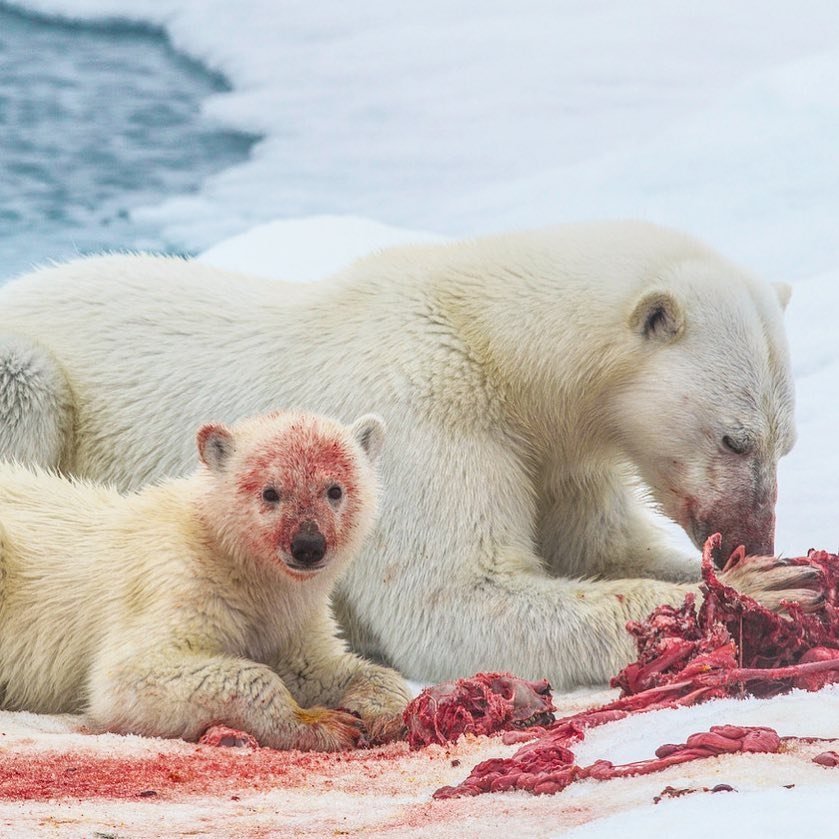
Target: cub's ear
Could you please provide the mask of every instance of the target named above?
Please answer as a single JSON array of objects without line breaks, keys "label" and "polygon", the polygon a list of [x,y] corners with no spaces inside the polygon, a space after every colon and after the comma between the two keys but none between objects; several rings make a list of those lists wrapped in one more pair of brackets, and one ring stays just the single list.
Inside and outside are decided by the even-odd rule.
[{"label": "cub's ear", "polygon": [[350,429],[353,436],[367,455],[371,463],[375,463],[381,451],[384,442],[385,430],[384,422],[378,415],[368,414],[362,416],[355,421]]},{"label": "cub's ear", "polygon": [[209,423],[202,426],[197,432],[196,439],[200,460],[213,471],[218,472],[223,470],[235,448],[235,442],[233,434],[225,425],[214,423]]},{"label": "cub's ear", "polygon": [[774,282],[772,285],[782,309],[786,309],[790,299],[792,291],[792,288],[789,284],[781,282]]},{"label": "cub's ear", "polygon": [[647,339],[665,342],[669,342],[676,339],[684,329],[684,318],[681,306],[674,296],[670,292],[664,291],[654,291],[644,295],[636,305],[630,317],[629,324],[632,330]]}]

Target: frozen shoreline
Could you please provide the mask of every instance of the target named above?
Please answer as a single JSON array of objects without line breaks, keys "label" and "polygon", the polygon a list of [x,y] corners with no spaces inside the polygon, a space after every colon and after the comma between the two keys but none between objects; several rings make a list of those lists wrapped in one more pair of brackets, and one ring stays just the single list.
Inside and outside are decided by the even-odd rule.
[{"label": "frozen shoreline", "polygon": [[138,221],[163,225],[169,238],[197,251],[264,221],[326,213],[360,215],[394,225],[458,236],[596,217],[640,217],[689,230],[760,273],[795,279],[839,266],[835,237],[839,167],[831,142],[836,130],[839,16],[828,0],[774,3],[770,13],[755,0],[734,5],[714,0],[698,11],[656,0],[627,5],[614,0],[587,6],[530,0],[512,13],[502,1],[453,7],[442,0],[392,5],[376,0],[346,6],[336,3],[278,5],[268,0],[137,0],[14,0],[15,7],[82,20],[122,18],[162,27],[176,48],[226,76],[234,90],[207,98],[204,111],[230,127],[264,134],[248,161],[209,178],[197,195],[179,196],[135,214]]}]

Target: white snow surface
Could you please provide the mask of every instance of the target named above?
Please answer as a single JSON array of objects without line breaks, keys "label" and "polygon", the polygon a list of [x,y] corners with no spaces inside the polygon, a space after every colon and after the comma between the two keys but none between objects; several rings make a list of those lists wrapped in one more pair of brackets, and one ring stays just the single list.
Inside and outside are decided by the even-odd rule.
[{"label": "white snow surface", "polygon": [[[178,196],[137,213],[164,225],[169,236],[205,253],[207,262],[272,277],[310,281],[369,251],[394,244],[590,218],[639,217],[688,230],[768,279],[789,281],[794,289],[787,317],[798,396],[798,444],[781,465],[777,549],[788,555],[839,547],[839,455],[832,415],[839,389],[839,344],[834,339],[839,287],[839,11],[835,0],[708,2],[525,0],[521,3],[363,0],[355,3],[248,0],[25,0],[19,7],[81,19],[124,18],[162,26],[177,48],[227,75],[234,89],[206,100],[205,110],[226,125],[265,133],[249,161],[210,178],[196,195]],[[798,754],[723,757],[669,770],[664,776],[574,785],[551,802],[517,794],[485,796],[460,810],[444,809],[452,830],[391,826],[375,836],[514,835],[527,825],[528,834],[610,839],[615,836],[747,836],[834,835],[838,771],[819,767]],[[769,724],[783,733],[839,738],[839,688],[760,701],[717,701],[696,708],[642,715],[594,730],[576,750],[581,763],[605,756],[617,762],[649,757],[657,746],[720,723]],[[84,824],[131,826],[131,819],[171,818],[166,835],[196,827],[187,804],[167,812],[162,801],[121,811],[115,802],[97,823],[88,805]],[[73,809],[65,804],[66,827],[49,826],[42,804],[3,803],[0,820],[21,829],[74,836]],[[386,798],[330,796],[322,804],[358,827]],[[25,729],[27,749],[45,738],[53,748],[57,730],[23,715],[1,714],[0,729]],[[426,802],[435,782],[417,772],[403,776],[405,795],[393,808]],[[725,782],[738,793],[699,793],[651,804],[664,786],[703,787]],[[268,836],[290,805],[305,825],[305,810],[295,798],[277,800],[273,818],[260,809],[260,827]]]},{"label": "white snow surface", "polygon": [[336,272],[357,259],[375,251],[400,245],[446,241],[444,237],[422,231],[412,231],[361,218],[345,216],[313,216],[305,218],[265,223],[241,234],[225,239],[202,253],[201,260],[218,268],[297,282],[309,282]]}]

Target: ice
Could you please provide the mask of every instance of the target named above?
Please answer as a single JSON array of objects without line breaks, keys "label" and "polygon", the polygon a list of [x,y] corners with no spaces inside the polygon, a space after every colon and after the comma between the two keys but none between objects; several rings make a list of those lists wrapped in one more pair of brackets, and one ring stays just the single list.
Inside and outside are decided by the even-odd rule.
[{"label": "ice", "polygon": [[[208,98],[205,111],[229,126],[265,134],[248,162],[208,178],[196,196],[180,196],[137,215],[139,221],[163,225],[166,236],[190,249],[206,248],[223,237],[274,219],[326,213],[360,215],[387,223],[451,235],[595,216],[647,215],[703,235],[758,270],[790,265],[801,270],[817,258],[811,251],[800,266],[783,243],[825,246],[835,218],[830,197],[838,165],[830,142],[836,127],[834,78],[839,24],[832,0],[762,3],[714,0],[692,7],[661,1],[576,3],[530,0],[512,5],[501,0],[469,4],[435,0],[286,3],[262,0],[20,0],[14,5],[86,20],[125,16],[164,27],[175,47],[226,75],[234,90]],[[811,225],[793,223],[805,208]]]}]

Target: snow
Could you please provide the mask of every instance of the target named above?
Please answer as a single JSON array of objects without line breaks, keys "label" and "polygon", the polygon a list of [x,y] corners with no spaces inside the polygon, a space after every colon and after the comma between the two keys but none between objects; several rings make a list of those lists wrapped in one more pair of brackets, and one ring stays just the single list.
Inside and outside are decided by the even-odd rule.
[{"label": "snow", "polygon": [[678,835],[679,839],[706,839],[710,836],[737,836],[768,839],[796,836],[817,835],[835,823],[834,783],[827,782],[820,787],[764,790],[756,790],[735,795],[717,793],[710,801],[705,797],[689,796],[660,802],[657,806],[619,814],[571,830],[563,834],[568,839],[603,839],[616,836],[633,837]]},{"label": "snow", "polygon": [[[228,126],[265,135],[248,161],[208,179],[198,194],[179,196],[139,214],[137,220],[163,222],[167,238],[198,250],[265,221],[327,212],[363,216],[402,226],[456,235],[591,216],[643,215],[694,230],[759,270],[775,266],[777,252],[792,242],[789,222],[807,209],[812,233],[792,226],[808,243],[834,250],[836,158],[832,153],[836,126],[836,69],[839,20],[833,0],[674,3],[667,0],[564,2],[541,0],[466,2],[360,0],[354,3],[253,0],[17,0],[12,5],[83,19],[122,17],[163,27],[175,47],[226,75],[234,90],[209,97],[204,112]],[[753,262],[763,240],[773,258]]]},{"label": "snow", "polygon": [[[796,690],[787,695],[769,700],[752,698],[718,700],[687,709],[671,709],[631,716],[591,731],[582,743],[573,750],[581,764],[587,765],[598,759],[606,759],[618,764],[651,758],[653,749],[664,743],[682,743],[693,733],[721,724],[775,727],[782,736],[835,738],[839,733],[839,722],[832,709],[839,709],[839,686],[834,685],[816,693]],[[694,771],[688,763],[683,771]]]},{"label": "snow", "polygon": [[312,281],[336,272],[353,261],[374,251],[405,244],[445,241],[445,237],[422,231],[412,231],[361,218],[345,216],[315,216],[306,218],[271,222],[259,225],[248,231],[220,242],[202,253],[201,260],[218,268],[298,282]]},{"label": "snow", "polygon": [[[430,797],[436,788],[461,781],[478,761],[511,755],[518,747],[503,745],[498,738],[462,738],[457,744],[409,752],[404,743],[342,757],[202,747],[180,741],[86,733],[79,728],[79,718],[0,712],[0,828],[17,837],[72,837],[101,834],[125,837],[171,836],[297,836],[363,835],[372,839],[460,839],[465,836],[589,837],[669,835],[704,838],[713,827],[725,828],[727,835],[757,836],[806,835],[806,830],[833,826],[838,769],[813,764],[812,756],[836,746],[839,738],[839,685],[814,694],[797,693],[769,700],[725,700],[693,708],[643,714],[595,729],[575,750],[581,764],[604,758],[619,761],[650,757],[659,744],[682,741],[691,733],[725,721],[775,726],[782,735],[817,735],[833,738],[831,743],[789,743],[783,752],[772,755],[727,755],[676,766],[656,775],[574,783],[559,795],[497,794],[438,802]],[[605,693],[580,692],[555,698],[561,714],[607,698]],[[97,798],[86,788],[100,776],[119,793]],[[653,803],[667,787],[690,791],[685,796]],[[729,784],[737,791],[710,793],[717,784]],[[20,785],[17,771],[34,780]],[[273,771],[260,771],[261,761],[268,761]],[[8,794],[6,783],[20,793]]]},{"label": "snow", "polygon": [[[633,808],[560,834],[575,839],[604,839],[615,836],[645,836],[678,831],[679,839],[704,839],[713,834],[755,837],[784,837],[821,832],[835,821],[831,803],[838,778],[815,764],[790,769],[784,756],[742,755],[686,765],[663,776],[621,781],[624,786],[646,786],[653,797],[665,787],[692,788],[726,783],[736,788],[737,794],[691,795],[662,801],[654,807]],[[579,763],[588,764],[601,757],[619,764],[652,757],[650,744],[681,743],[693,733],[720,723],[773,726],[783,736],[837,737],[839,726],[832,707],[839,705],[839,685],[814,693],[798,691],[771,700],[733,699],[715,701],[689,709],[660,711],[631,717],[592,731],[575,751]],[[833,745],[819,744],[815,751],[833,749]]]},{"label": "snow", "polygon": [[[686,229],[762,276],[794,285],[787,318],[798,395],[798,444],[781,465],[777,549],[798,556],[811,547],[839,549],[839,455],[831,416],[839,384],[839,347],[834,339],[839,292],[839,8],[833,0],[684,4],[658,0],[600,0],[583,4],[546,0],[470,3],[430,0],[393,4],[378,0],[353,3],[250,0],[28,0],[16,6],[83,19],[126,18],[163,27],[176,48],[225,73],[234,90],[209,98],[204,110],[225,125],[265,134],[248,161],[208,179],[201,190],[137,212],[136,219],[163,225],[168,238],[204,253],[207,262],[272,277],[310,282],[371,250],[402,243],[598,217],[639,217]],[[53,835],[79,835],[79,826],[120,825],[119,836],[166,820],[168,836],[207,825],[204,807],[217,807],[226,829],[279,830],[278,824],[333,833],[339,827],[375,836],[524,835],[586,837],[731,834],[749,836],[832,835],[838,771],[811,764],[811,752],[724,757],[674,768],[660,776],[574,785],[559,796],[536,799],[513,793],[439,805],[428,802],[433,786],[464,778],[474,760],[511,750],[486,740],[410,761],[396,772],[398,796],[372,784],[369,792],[265,789],[238,801],[61,803],[62,824],[49,822]],[[730,701],[630,718],[593,731],[576,752],[584,763],[602,756],[617,761],[649,757],[656,746],[720,723],[769,724],[781,733],[839,737],[839,693],[835,688],[762,701]],[[79,735],[26,715],[0,714],[4,751],[46,748]],[[16,835],[35,835],[57,812],[49,803],[3,802],[0,823],[16,824]],[[724,782],[738,788],[737,793],[696,793],[651,804],[666,785],[696,788]],[[604,697],[580,694],[561,699],[568,707]],[[143,745],[107,745],[133,753]]]}]

